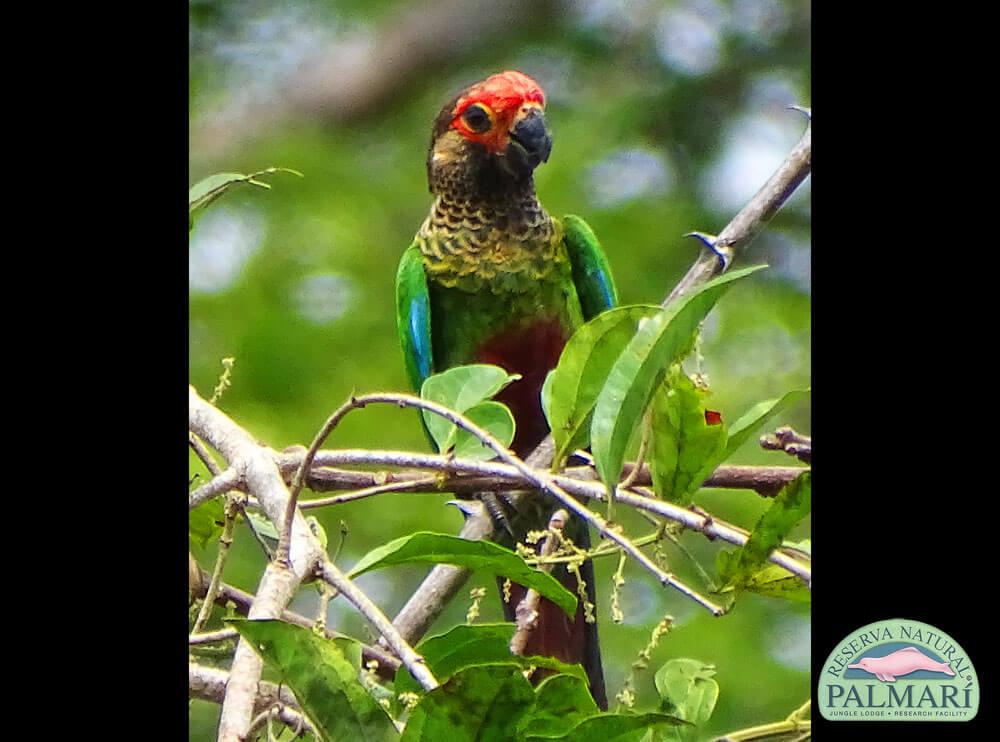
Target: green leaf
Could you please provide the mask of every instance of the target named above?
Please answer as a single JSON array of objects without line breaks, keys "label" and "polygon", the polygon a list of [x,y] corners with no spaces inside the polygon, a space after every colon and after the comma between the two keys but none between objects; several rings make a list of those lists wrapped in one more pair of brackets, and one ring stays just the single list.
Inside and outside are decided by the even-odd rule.
[{"label": "green leaf", "polygon": [[[511,411],[504,405],[495,401],[485,401],[465,411],[464,415],[473,422],[489,432],[507,448],[512,441],[515,431],[515,422]],[[482,459],[486,460],[497,456],[495,452],[470,433],[452,426],[457,431],[454,438],[454,454],[456,458]]]},{"label": "green leaf", "polygon": [[[510,660],[513,656],[508,646],[515,630],[514,624],[508,623],[490,624],[460,625],[441,635],[430,637],[422,641],[415,648],[439,682],[444,682],[456,672],[470,666]],[[395,677],[395,689],[397,693],[408,691],[420,693],[421,689],[404,666],[400,666]]]},{"label": "green leaf", "polygon": [[750,580],[752,575],[764,565],[771,552],[782,544],[788,532],[811,511],[811,472],[805,471],[782,489],[758,521],[745,545],[739,550],[732,552],[721,551],[717,558],[717,567],[721,585],[742,589]]},{"label": "green leaf", "polygon": [[258,512],[247,510],[247,517],[254,531],[261,537],[268,541],[273,546],[280,539],[280,535],[272,522],[265,516]]},{"label": "green leaf", "polygon": [[291,688],[305,713],[315,724],[323,742],[349,739],[375,742],[399,739],[390,717],[358,680],[358,671],[346,657],[336,643],[321,637],[309,629],[274,620],[229,619],[229,623],[254,647],[268,666],[278,672],[283,682]]},{"label": "green leaf", "polygon": [[587,679],[561,674],[545,678],[537,688],[535,706],[523,721],[519,731],[521,735],[550,736],[563,736],[572,728],[585,719],[599,714],[600,710],[590,694]]},{"label": "green leaf", "polygon": [[291,173],[303,178],[302,173],[292,169],[280,167],[270,167],[252,174],[234,173],[220,173],[207,177],[189,189],[189,230],[193,229],[196,213],[202,210],[234,186],[241,184],[248,184],[267,189],[271,188],[270,184],[257,179],[261,176],[281,172]]},{"label": "green leaf", "polygon": [[684,658],[667,661],[656,673],[654,679],[657,691],[660,696],[662,709],[696,725],[703,725],[711,716],[719,696],[719,686],[714,678],[715,672],[714,666],[705,664],[697,660]]},{"label": "green leaf", "polygon": [[525,737],[526,742],[557,739],[569,742],[639,742],[650,728],[664,724],[677,725],[689,725],[685,721],[675,716],[659,713],[631,714],[618,714],[606,713],[589,717],[562,734],[532,734]]},{"label": "green leaf", "polygon": [[[430,376],[424,382],[421,389],[422,398],[442,405],[454,411],[468,416],[468,411],[489,399],[512,382],[520,378],[517,374],[511,375],[498,366],[483,364],[472,364],[452,368],[441,373]],[[459,432],[456,426],[440,416],[426,410],[422,413],[426,428],[443,454],[454,446]],[[482,413],[496,418],[497,412]]]},{"label": "green leaf", "polygon": [[[546,380],[546,385],[551,384],[547,415],[556,445],[555,461],[560,462],[576,448],[586,447],[594,406],[611,368],[635,333],[640,320],[651,317],[662,310],[657,305],[635,305],[616,308],[604,312],[577,329],[564,348],[557,367]],[[543,387],[543,401],[547,393]]]},{"label": "green leaf", "polygon": [[518,667],[508,665],[487,665],[470,667],[457,673],[448,681],[425,695],[411,713],[400,742],[505,742],[516,739],[516,729],[522,717],[532,708],[535,698],[534,691]]},{"label": "green leaf", "polygon": [[734,283],[767,266],[756,266],[724,274],[708,282],[696,292],[681,299],[644,322],[614,364],[596,402],[591,427],[591,445],[597,468],[602,480],[611,492],[619,480],[627,446],[633,432],[638,426],[656,387],[666,369],[688,352],[699,325],[725,291]]},{"label": "green leaf", "polygon": [[[435,677],[442,682],[464,668],[477,665],[503,663],[516,665],[522,668],[533,667],[543,667],[576,677],[586,683],[586,675],[580,665],[569,665],[547,657],[524,657],[511,654],[509,645],[515,631],[515,625],[511,623],[460,625],[443,634],[425,639],[416,648]],[[421,693],[422,689],[402,665],[395,675],[395,690],[397,694],[406,691]]]},{"label": "green leaf", "polygon": [[189,511],[189,537],[204,549],[211,540],[220,537],[222,530],[222,525],[225,519],[223,504],[221,498],[216,497],[203,503]]},{"label": "green leaf", "polygon": [[206,207],[232,187],[239,184],[248,184],[267,189],[271,188],[270,184],[257,179],[261,176],[279,172],[286,172],[302,177],[302,173],[289,168],[277,167],[270,167],[252,174],[232,173],[220,173],[212,175],[200,181],[189,189],[189,216],[198,210]]},{"label": "green leaf", "polygon": [[349,575],[354,578],[368,571],[400,564],[419,563],[445,563],[482,571],[495,576],[505,577],[537,592],[564,610],[570,617],[574,617],[578,599],[549,574],[532,568],[516,553],[491,542],[466,540],[455,536],[428,532],[418,532],[397,539],[373,550],[361,558]]},{"label": "green leaf", "polygon": [[654,394],[652,401],[652,424],[649,457],[654,489],[659,497],[684,505],[689,504],[694,493],[714,470],[726,447],[726,428],[723,423],[709,425],[706,421],[706,408],[703,402],[706,392],[698,388],[678,364],[674,364],[668,373],[667,377]]},{"label": "green leaf", "polygon": [[[765,596],[797,602],[811,603],[811,590],[801,579],[779,566],[771,564],[763,569],[749,575],[740,585],[740,590],[751,592]],[[723,593],[735,591],[734,586],[726,586],[718,592]]]},{"label": "green leaf", "polygon": [[755,405],[742,416],[730,427],[728,442],[726,446],[725,454],[717,463],[726,460],[744,443],[770,419],[785,409],[793,405],[810,393],[810,389],[790,391],[780,398],[763,401]]},{"label": "green leaf", "polygon": [[543,413],[551,431],[552,428],[551,419],[551,398],[552,384],[555,372],[555,368],[547,373],[540,394]]}]

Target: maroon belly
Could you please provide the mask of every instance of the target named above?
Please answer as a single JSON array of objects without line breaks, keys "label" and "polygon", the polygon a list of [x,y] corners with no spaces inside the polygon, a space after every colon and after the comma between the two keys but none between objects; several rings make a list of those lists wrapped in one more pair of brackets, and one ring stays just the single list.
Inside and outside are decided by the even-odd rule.
[{"label": "maroon belly", "polygon": [[493,364],[502,367],[510,373],[519,373],[523,378],[512,383],[497,395],[496,399],[510,407],[516,422],[516,429],[512,449],[520,456],[527,456],[550,432],[541,407],[540,392],[548,372],[556,366],[568,335],[557,319],[550,319],[511,329],[484,342],[477,351],[474,362]]}]

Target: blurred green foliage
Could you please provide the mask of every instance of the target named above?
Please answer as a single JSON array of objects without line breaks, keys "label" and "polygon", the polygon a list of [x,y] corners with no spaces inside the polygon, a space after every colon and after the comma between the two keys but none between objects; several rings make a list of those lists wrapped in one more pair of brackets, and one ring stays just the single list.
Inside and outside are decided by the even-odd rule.
[{"label": "blurred green foliage", "polygon": [[[798,138],[804,122],[784,106],[809,103],[809,4],[803,0],[693,0],[682,2],[591,0],[558,4],[548,23],[524,29],[512,18],[509,33],[477,40],[447,64],[432,63],[359,116],[343,117],[325,109],[278,117],[311,53],[332,54],[351,39],[392,26],[413,2],[231,2],[191,0],[191,183],[220,171],[255,172],[270,165],[294,168],[306,177],[272,177],[272,189],[239,188],[212,205],[196,222],[190,246],[190,380],[203,395],[212,394],[226,357],[235,357],[231,383],[218,404],[257,438],[275,448],[308,443],[328,414],[354,391],[408,390],[395,328],[392,285],[397,261],[430,207],[424,163],[432,120],[445,100],[462,86],[501,69],[519,69],[539,79],[549,96],[547,114],[555,139],[552,157],[535,175],[540,198],[552,214],[581,214],[600,237],[615,273],[622,303],[659,302],[684,273],[700,247],[680,236],[693,229],[716,233],[765,180]],[[621,599],[626,621],[617,626],[607,618],[614,559],[597,563],[600,627],[609,694],[616,693],[653,627],[666,612],[677,620],[636,680],[637,709],[652,709],[657,700],[652,675],[668,658],[691,657],[716,666],[720,695],[704,736],[785,717],[809,695],[809,605],[744,594],[730,614],[718,620],[629,564]],[[711,381],[709,405],[731,423],[757,402],[810,384],[809,206],[807,182],[751,247],[744,264],[767,262],[772,267],[733,287],[705,324],[698,365]],[[314,511],[335,543],[343,520],[349,530],[339,562],[347,568],[372,547],[421,529],[456,533],[462,518],[441,495],[397,494]],[[379,406],[349,414],[327,443],[332,447],[428,450],[417,414]],[[408,565],[362,576],[358,582],[390,615],[399,609],[427,569]],[[767,505],[752,492],[701,490],[694,502],[720,518],[751,528]],[[253,592],[265,564],[262,552],[241,523],[226,572],[226,581]],[[219,707],[195,701],[191,708],[191,740],[214,739]],[[331,602],[330,626],[366,640],[371,632],[341,599]],[[746,442],[734,462],[788,465],[787,457]],[[810,432],[809,406],[799,403],[770,422]],[[683,543],[709,569],[720,547],[693,533]],[[672,566],[682,579],[701,585],[686,557],[668,545]],[[462,623],[469,600],[458,599],[431,633]],[[227,146],[226,137],[202,136],[207,123],[241,129],[240,146]],[[292,607],[310,615],[318,604],[315,589],[305,588]],[[216,544],[191,546],[202,567],[211,568]],[[498,600],[482,604],[482,621],[502,620]],[[629,533],[645,532],[641,518],[622,513]],[[491,579],[476,575],[467,586],[485,585],[493,591]],[[808,520],[791,533],[793,540],[808,536]],[[207,474],[192,455],[191,473]]]}]

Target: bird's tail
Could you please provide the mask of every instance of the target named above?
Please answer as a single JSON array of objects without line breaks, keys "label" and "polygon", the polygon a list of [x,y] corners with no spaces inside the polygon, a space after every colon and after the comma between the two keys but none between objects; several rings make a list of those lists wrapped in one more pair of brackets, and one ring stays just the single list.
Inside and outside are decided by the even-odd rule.
[{"label": "bird's tail", "polygon": [[[571,619],[561,608],[544,598],[539,599],[537,623],[529,635],[523,653],[526,657],[535,655],[551,657],[570,664],[581,664],[587,674],[591,693],[599,708],[606,710],[608,706],[598,636],[596,617],[596,595],[593,562],[589,559],[580,566],[580,577],[585,584],[585,594],[590,608],[591,622],[586,621],[586,608],[582,600],[578,602],[575,618]],[[523,586],[512,582],[509,599],[502,604],[506,621],[516,621],[515,610],[527,591]],[[585,523],[573,518],[567,525],[574,532],[570,535],[575,545],[583,549],[590,549],[590,535]],[[578,594],[577,577],[562,564],[555,564],[552,575],[573,594]],[[541,679],[546,673],[540,670],[536,672],[536,678]]]}]

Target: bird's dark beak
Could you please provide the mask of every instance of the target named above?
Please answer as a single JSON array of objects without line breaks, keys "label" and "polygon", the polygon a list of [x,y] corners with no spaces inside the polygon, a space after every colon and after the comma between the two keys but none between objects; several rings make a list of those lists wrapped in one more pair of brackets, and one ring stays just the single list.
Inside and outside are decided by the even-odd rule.
[{"label": "bird's dark beak", "polygon": [[505,151],[506,167],[515,174],[523,176],[529,174],[540,164],[548,159],[552,146],[552,141],[542,110],[534,108],[518,118],[510,132],[510,141]]}]

